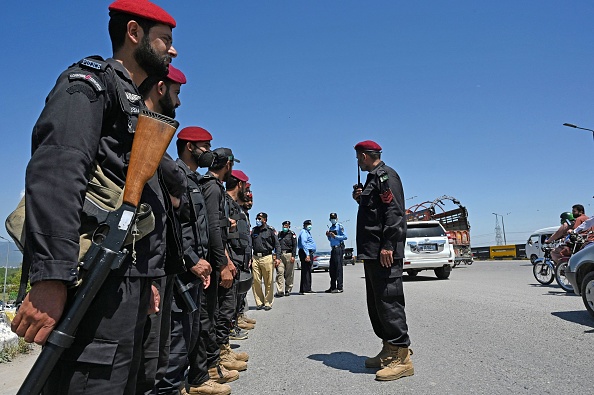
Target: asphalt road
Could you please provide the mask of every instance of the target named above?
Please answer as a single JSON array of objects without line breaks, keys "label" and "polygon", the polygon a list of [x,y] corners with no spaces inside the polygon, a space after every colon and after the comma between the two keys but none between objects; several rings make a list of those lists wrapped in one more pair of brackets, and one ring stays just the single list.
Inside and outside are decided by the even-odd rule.
[{"label": "asphalt road", "polygon": [[[249,368],[232,386],[234,394],[387,394],[400,393],[433,394],[532,394],[592,393],[594,321],[584,309],[580,297],[568,295],[555,285],[543,286],[534,281],[529,261],[486,261],[454,269],[449,280],[437,280],[432,272],[422,272],[414,279],[404,279],[408,321],[414,355],[415,375],[392,382],[374,382],[374,370],[364,368],[364,359],[379,352],[382,343],[373,335],[366,310],[362,264],[345,267],[345,292],[341,294],[323,294],[329,283],[329,275],[323,272],[313,273],[313,289],[317,294],[301,296],[296,294],[275,300],[272,311],[250,311],[249,315],[258,320],[255,330],[250,331],[250,339],[234,342],[250,354]],[[33,358],[25,357],[10,364],[0,364],[0,394],[13,394]],[[296,271],[296,290],[300,272]]]}]

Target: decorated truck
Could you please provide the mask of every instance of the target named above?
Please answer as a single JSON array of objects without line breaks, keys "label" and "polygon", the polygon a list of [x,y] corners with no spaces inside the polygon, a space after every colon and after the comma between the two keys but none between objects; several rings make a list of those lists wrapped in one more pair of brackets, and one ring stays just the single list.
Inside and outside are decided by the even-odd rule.
[{"label": "decorated truck", "polygon": [[[440,222],[447,232],[449,242],[453,247],[455,254],[454,267],[463,263],[469,265],[473,263],[473,258],[470,243],[470,226],[467,209],[454,197],[444,195],[432,201],[428,201],[414,205],[406,210],[407,222],[436,220]],[[448,207],[453,205],[455,208]]]}]

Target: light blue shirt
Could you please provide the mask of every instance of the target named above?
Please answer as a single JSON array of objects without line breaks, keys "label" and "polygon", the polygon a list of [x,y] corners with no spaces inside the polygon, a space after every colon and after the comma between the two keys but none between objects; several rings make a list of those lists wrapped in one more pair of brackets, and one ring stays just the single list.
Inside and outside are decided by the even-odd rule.
[{"label": "light blue shirt", "polygon": [[302,229],[299,235],[298,242],[298,248],[302,249],[307,253],[309,254],[309,250],[316,251],[316,245],[314,240],[311,234],[306,228]]},{"label": "light blue shirt", "polygon": [[336,235],[335,237],[329,236],[327,236],[329,241],[330,241],[330,246],[332,247],[340,245],[344,240],[347,240],[347,236],[345,232],[344,233],[344,228],[341,223],[336,223],[329,228],[329,231],[333,231],[337,234]]}]

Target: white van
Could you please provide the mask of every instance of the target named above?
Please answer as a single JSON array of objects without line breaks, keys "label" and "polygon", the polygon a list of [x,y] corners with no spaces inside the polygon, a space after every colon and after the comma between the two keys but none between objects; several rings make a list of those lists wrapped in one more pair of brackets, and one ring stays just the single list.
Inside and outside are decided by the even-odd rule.
[{"label": "white van", "polygon": [[545,240],[549,237],[556,232],[559,227],[557,226],[555,227],[550,227],[537,230],[533,232],[527,241],[526,246],[526,255],[533,264],[537,258],[543,258],[545,253],[541,250]]}]

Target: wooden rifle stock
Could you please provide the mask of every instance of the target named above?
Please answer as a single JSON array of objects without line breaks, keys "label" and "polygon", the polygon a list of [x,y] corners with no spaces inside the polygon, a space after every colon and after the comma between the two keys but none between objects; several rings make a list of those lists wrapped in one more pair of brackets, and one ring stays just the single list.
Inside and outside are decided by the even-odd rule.
[{"label": "wooden rifle stock", "polygon": [[137,208],[145,184],[154,174],[179,124],[177,121],[159,114],[147,110],[143,110],[139,117],[133,142],[131,153],[131,160],[127,171],[126,184],[124,191],[123,201]]}]

